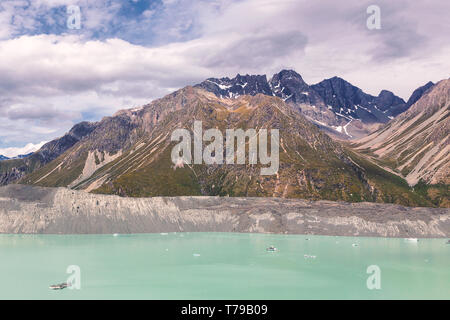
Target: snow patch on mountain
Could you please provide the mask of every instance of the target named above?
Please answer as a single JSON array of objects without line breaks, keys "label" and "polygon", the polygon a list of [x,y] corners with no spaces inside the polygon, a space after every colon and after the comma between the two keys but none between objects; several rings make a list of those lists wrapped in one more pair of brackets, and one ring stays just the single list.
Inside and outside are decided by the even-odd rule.
[{"label": "snow patch on mountain", "polygon": [[228,89],[232,87],[232,85],[226,85],[220,84],[210,80],[205,80],[207,81],[211,83],[212,83],[217,86],[221,89],[224,90]]}]

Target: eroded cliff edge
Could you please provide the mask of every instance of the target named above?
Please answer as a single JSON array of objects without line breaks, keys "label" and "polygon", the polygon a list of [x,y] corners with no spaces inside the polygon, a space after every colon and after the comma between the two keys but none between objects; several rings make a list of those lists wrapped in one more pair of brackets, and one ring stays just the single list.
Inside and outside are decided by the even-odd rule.
[{"label": "eroded cliff edge", "polygon": [[387,204],[371,203],[352,203],[272,198],[179,197],[125,198],[116,196],[98,195],[62,188],[45,188],[22,185],[10,185],[0,188],[0,233],[73,234],[180,232],[244,232],[306,234],[350,236],[411,237],[450,237],[450,209],[440,208],[413,208]]}]

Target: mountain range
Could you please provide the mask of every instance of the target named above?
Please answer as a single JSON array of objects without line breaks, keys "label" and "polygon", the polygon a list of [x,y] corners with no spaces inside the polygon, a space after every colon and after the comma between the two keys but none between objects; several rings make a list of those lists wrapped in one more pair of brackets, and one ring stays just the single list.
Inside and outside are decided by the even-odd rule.
[{"label": "mountain range", "polygon": [[34,153],[27,153],[29,154],[19,155],[18,155],[14,157],[8,157],[1,155],[0,156],[0,161],[4,160],[17,159],[23,159],[28,157],[32,155]]},{"label": "mountain range", "polygon": [[341,139],[355,139],[366,135],[383,124],[388,122],[399,114],[405,111],[425,93],[433,84],[430,82],[414,91],[411,97],[407,102],[390,91],[382,90],[378,96],[373,96],[365,93],[360,89],[345,80],[338,77],[327,79],[313,85],[308,85],[298,73],[292,70],[283,70],[273,76],[268,81],[265,75],[238,75],[234,78],[210,78],[195,86],[212,92],[219,97],[225,97],[234,98],[243,95],[254,95],[260,93],[267,95],[277,96],[300,111],[303,115],[329,134]]},{"label": "mountain range", "polygon": [[[355,201],[397,201],[411,205],[427,204],[427,200],[419,197],[408,189],[407,185],[391,173],[386,172],[347,149],[324,133],[280,98],[261,94],[240,96],[234,99],[223,99],[200,88],[186,87],[137,110],[123,110],[97,124],[95,130],[55,160],[25,177],[23,183],[44,186],[58,186],[93,192],[137,197],[150,196],[212,195],[227,196],[268,196]],[[202,121],[205,128],[217,128],[222,131],[231,128],[280,129],[280,169],[276,175],[260,176],[260,165],[224,165],[187,165],[176,169],[170,159],[171,151],[175,144],[170,138],[174,128],[193,128],[194,119]]]},{"label": "mountain range", "polygon": [[[392,159],[379,151],[379,145],[367,145],[373,138],[344,142],[330,137],[330,131],[347,135],[351,123],[383,126],[375,134],[378,142],[388,141],[392,134],[380,135],[387,130],[394,132],[399,120],[404,130],[416,130],[414,136],[428,130],[433,147],[423,150],[415,144],[410,144],[408,170],[420,155],[426,164],[429,158],[422,155],[436,146],[448,147],[448,103],[446,87],[450,80],[444,80],[435,85],[430,83],[416,90],[407,103],[386,90],[376,97],[368,95],[342,79],[332,78],[309,87],[295,71],[281,71],[268,82],[265,76],[239,76],[235,78],[209,79],[197,85],[185,87],[140,108],[122,110],[95,123],[83,122],[73,127],[68,134],[45,145],[26,159],[0,161],[0,184],[16,182],[49,187],[66,187],[90,192],[134,197],[155,196],[207,195],[226,196],[252,196],[339,200],[354,202],[365,201],[395,203],[412,206],[448,206],[448,153],[436,155],[433,159],[439,170],[438,178],[407,180],[399,167],[392,166]],[[280,168],[277,175],[260,176],[261,165],[250,165],[248,159],[244,165],[214,165],[198,164],[174,166],[171,161],[171,151],[175,144],[171,139],[171,133],[178,128],[193,129],[194,120],[203,121],[203,128],[216,128],[223,132],[229,128],[279,129],[280,135]],[[392,152],[398,152],[406,140],[398,140],[398,144],[392,144]],[[416,121],[426,116],[432,119],[419,128]],[[325,123],[341,124],[341,132],[336,128]],[[407,110],[394,118],[403,109]],[[391,117],[395,119],[384,124]]]}]

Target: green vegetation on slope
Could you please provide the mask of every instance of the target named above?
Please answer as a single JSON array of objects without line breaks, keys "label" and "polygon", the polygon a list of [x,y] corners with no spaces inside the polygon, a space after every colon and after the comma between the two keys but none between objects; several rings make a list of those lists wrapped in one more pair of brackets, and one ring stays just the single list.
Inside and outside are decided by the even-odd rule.
[{"label": "green vegetation on slope", "polygon": [[435,184],[433,185],[427,184],[422,180],[417,184],[413,187],[414,192],[420,195],[425,198],[429,199],[433,204],[434,206],[441,207],[450,208],[450,198],[449,185],[443,184]]},{"label": "green vegetation on slope", "polygon": [[67,186],[79,177],[83,171],[84,167],[87,157],[87,153],[83,153],[81,156],[74,161],[68,164],[63,162],[64,158],[64,154],[40,169],[32,173],[24,178],[20,183],[31,184],[47,187],[62,187]]},{"label": "green vegetation on slope", "polygon": [[124,174],[112,182],[108,183],[93,191],[94,193],[109,194],[115,194],[123,196],[139,197],[150,196],[188,196],[201,195],[200,186],[196,180],[194,172],[188,167],[174,169],[171,160],[169,147],[161,156],[158,161],[153,162],[149,165],[139,170]]},{"label": "green vegetation on slope", "polygon": [[387,171],[378,166],[355,152],[348,150],[347,152],[356,163],[363,168],[364,177],[368,182],[374,188],[372,193],[375,201],[377,202],[394,203],[409,206],[439,206],[439,204],[423,191],[420,192],[415,188],[410,187],[406,181],[401,177]]}]

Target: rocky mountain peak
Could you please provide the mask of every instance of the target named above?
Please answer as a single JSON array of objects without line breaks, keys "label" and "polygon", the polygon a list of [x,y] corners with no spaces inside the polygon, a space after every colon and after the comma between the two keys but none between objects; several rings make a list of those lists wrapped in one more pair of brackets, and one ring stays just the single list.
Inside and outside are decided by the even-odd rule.
[{"label": "rocky mountain peak", "polygon": [[278,73],[274,75],[272,79],[275,77],[279,79],[280,80],[288,80],[295,79],[299,81],[304,82],[303,79],[300,74],[299,75],[296,71],[288,69],[283,69]]},{"label": "rocky mountain peak", "polygon": [[210,78],[195,86],[195,87],[199,87],[214,93],[217,97],[236,98],[242,95],[254,95],[260,93],[268,95],[272,95],[271,89],[267,80],[266,75],[242,75],[238,74],[232,79],[226,77],[218,79],[216,78]]},{"label": "rocky mountain peak", "polygon": [[397,99],[404,102],[404,100],[394,95],[391,91],[382,89],[384,90],[381,90],[378,96],[378,98],[389,99]]},{"label": "rocky mountain peak", "polygon": [[434,83],[430,81],[424,85],[420,87],[415,90],[414,91],[410,97],[407,102],[407,105],[410,106],[412,105],[420,99],[424,93],[434,86]]},{"label": "rocky mountain peak", "polygon": [[386,90],[382,90],[374,101],[377,106],[381,111],[386,112],[395,108],[399,106],[403,107],[405,105],[405,101],[401,98],[395,95],[390,91]]},{"label": "rocky mountain peak", "polygon": [[69,132],[67,134],[79,140],[88,134],[95,128],[96,124],[91,122],[84,121],[73,126]]}]

